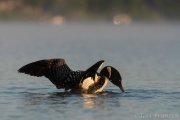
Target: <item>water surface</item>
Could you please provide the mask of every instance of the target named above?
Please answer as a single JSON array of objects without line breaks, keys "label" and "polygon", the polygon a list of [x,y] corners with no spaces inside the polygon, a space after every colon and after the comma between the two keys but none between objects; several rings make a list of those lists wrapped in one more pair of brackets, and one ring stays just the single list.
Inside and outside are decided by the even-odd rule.
[{"label": "water surface", "polygon": [[[85,24],[73,23],[60,26],[55,26],[50,24],[40,23],[18,23],[0,23],[0,54],[1,58],[0,63],[0,116],[1,120],[29,120],[36,119],[40,120],[49,119],[70,120],[74,119],[83,120],[118,120],[122,119],[131,120],[141,119],[150,120],[180,120],[180,114],[180,39],[180,24],[167,23],[159,24],[134,24],[130,25],[116,26],[109,24]],[[126,92],[122,94],[119,89],[110,84],[105,88],[104,92],[98,95],[83,95],[66,93],[62,90],[57,90],[45,77],[39,78],[17,73],[17,69],[26,64],[41,59],[46,59],[49,58],[64,58],[69,66],[75,70],[86,69],[99,60],[104,59],[106,65],[111,65],[115,67],[122,73],[123,83]]]}]

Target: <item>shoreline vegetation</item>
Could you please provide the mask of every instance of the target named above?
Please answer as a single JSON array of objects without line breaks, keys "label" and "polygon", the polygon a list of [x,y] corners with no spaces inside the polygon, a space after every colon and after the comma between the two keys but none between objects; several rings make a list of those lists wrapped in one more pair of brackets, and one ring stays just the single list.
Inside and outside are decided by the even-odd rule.
[{"label": "shoreline vegetation", "polygon": [[51,21],[56,24],[60,24],[66,21],[113,21],[114,24],[124,23],[127,24],[131,23],[133,21],[161,21],[176,20],[176,21],[180,20],[180,0],[136,0],[138,1],[132,0],[78,0],[74,1],[68,0],[0,0],[0,21],[9,20],[7,21],[16,20],[32,20],[37,21],[44,20]]}]

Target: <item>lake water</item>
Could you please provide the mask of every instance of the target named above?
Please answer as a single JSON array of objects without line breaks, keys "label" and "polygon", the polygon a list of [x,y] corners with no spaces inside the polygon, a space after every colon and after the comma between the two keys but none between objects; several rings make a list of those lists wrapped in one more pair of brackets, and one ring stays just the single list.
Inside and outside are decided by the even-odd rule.
[{"label": "lake water", "polygon": [[[44,23],[18,22],[1,22],[0,25],[0,120],[43,120],[47,119],[54,120],[180,120],[180,23],[148,23],[114,26],[116,25],[101,23],[71,23],[58,26]],[[106,61],[104,65],[111,65],[118,69],[122,75],[124,88],[126,92],[122,94],[119,89],[111,84],[107,86],[102,94],[96,95],[81,95],[68,93],[64,93],[63,90],[58,90],[45,78],[32,77],[24,74],[17,73],[17,70],[24,65],[31,62],[42,59],[47,59],[49,58],[64,58],[69,66],[75,70],[86,69],[99,60],[103,59]]]}]

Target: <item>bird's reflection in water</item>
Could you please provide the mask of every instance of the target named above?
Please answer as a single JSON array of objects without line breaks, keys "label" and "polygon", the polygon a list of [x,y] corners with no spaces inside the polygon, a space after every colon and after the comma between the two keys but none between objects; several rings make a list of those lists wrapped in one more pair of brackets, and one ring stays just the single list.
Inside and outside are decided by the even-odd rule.
[{"label": "bird's reflection in water", "polygon": [[25,104],[31,107],[33,105],[40,106],[42,105],[54,110],[61,111],[66,111],[66,109],[72,109],[82,107],[80,108],[89,109],[96,109],[100,108],[103,109],[107,108],[107,109],[112,107],[110,106],[120,106],[119,99],[115,99],[118,98],[119,98],[119,94],[111,92],[103,92],[99,94],[84,94],[68,92],[61,92],[39,93],[30,93],[30,92],[25,94]]},{"label": "bird's reflection in water", "polygon": [[101,92],[103,93],[95,94],[81,94],[83,97],[83,107],[87,109],[92,109],[98,107],[102,107],[107,105],[106,102],[107,100],[108,102],[108,96],[109,92]]},{"label": "bird's reflection in water", "polygon": [[97,96],[98,95],[88,94],[82,94],[83,98],[83,107],[86,108],[90,109],[95,108],[96,104],[97,100],[96,102]]}]

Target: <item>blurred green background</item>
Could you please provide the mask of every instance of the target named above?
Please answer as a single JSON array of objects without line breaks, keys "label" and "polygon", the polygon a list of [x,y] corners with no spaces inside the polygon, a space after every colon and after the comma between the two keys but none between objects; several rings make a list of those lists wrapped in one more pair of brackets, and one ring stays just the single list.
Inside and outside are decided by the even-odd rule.
[{"label": "blurred green background", "polygon": [[134,21],[142,20],[149,21],[177,20],[179,20],[180,18],[180,0],[0,0],[0,20],[46,20],[51,18],[54,16],[61,16],[64,18],[68,21],[75,20],[93,20],[91,21],[98,20],[109,21],[110,19],[111,21],[114,16],[121,15],[127,16],[130,18]]}]

